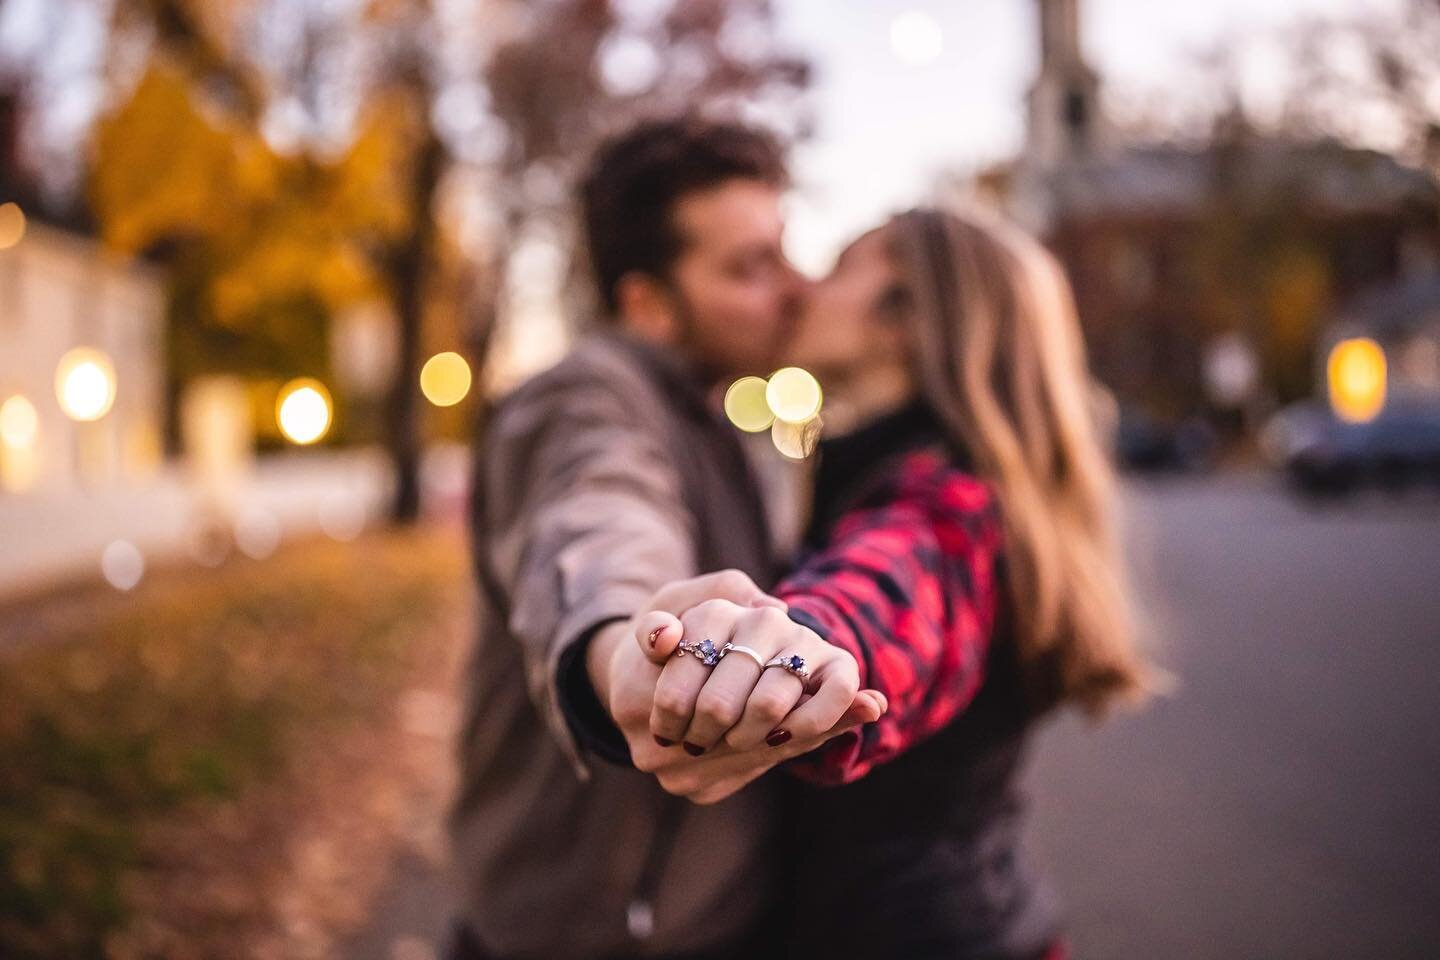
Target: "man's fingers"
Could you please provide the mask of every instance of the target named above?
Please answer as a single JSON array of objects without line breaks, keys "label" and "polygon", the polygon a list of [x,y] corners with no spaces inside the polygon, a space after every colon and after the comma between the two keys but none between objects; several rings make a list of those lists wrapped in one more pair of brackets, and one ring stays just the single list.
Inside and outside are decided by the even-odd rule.
[{"label": "man's fingers", "polygon": [[635,622],[635,636],[642,652],[649,660],[658,665],[664,665],[673,653],[684,635],[683,625],[679,619],[670,613],[656,610],[642,615]]},{"label": "man's fingers", "polygon": [[749,576],[739,570],[727,569],[667,584],[658,590],[651,601],[652,609],[680,616],[692,607],[710,599],[722,599],[743,606],[747,606],[767,598],[778,603],[783,602],[769,597]]}]

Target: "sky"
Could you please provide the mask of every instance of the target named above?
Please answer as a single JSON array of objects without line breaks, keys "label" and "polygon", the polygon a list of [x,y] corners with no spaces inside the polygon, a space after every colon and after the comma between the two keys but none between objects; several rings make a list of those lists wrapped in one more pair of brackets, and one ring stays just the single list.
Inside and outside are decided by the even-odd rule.
[{"label": "sky", "polygon": [[[799,191],[792,209],[787,244],[798,265],[813,272],[824,268],[847,238],[923,197],[943,170],[967,170],[1013,155],[1023,143],[1023,98],[1038,65],[1036,0],[774,0],[781,35],[815,62],[817,73],[813,95],[818,127],[814,141],[799,149],[794,160]],[[1197,96],[1194,64],[1201,53],[1235,36],[1282,36],[1287,27],[1308,16],[1341,16],[1395,9],[1399,0],[1205,0],[1183,4],[1150,0],[1082,0],[1082,43],[1090,63],[1101,73],[1108,96]],[[1266,63],[1249,65],[1263,94]]]},{"label": "sky", "polygon": [[[845,241],[889,214],[925,198],[942,172],[965,172],[1014,155],[1023,144],[1023,98],[1037,66],[1036,0],[772,0],[782,39],[817,66],[812,98],[818,125],[814,139],[796,150],[795,169],[798,188],[791,206],[788,246],[795,261],[810,273],[824,270]],[[1132,102],[1160,97],[1176,102],[1206,94],[1194,68],[1199,55],[1233,38],[1278,40],[1300,19],[1395,10],[1404,0],[1202,0],[1183,4],[1153,0],[1082,0],[1082,43],[1091,64],[1102,74],[1107,99]],[[0,6],[0,53],[35,49],[36,37],[60,35],[65,40],[36,61],[58,76],[74,75],[76,65],[96,61],[104,45],[103,15],[80,16],[51,0],[8,0]],[[47,105],[48,139],[65,144],[80,139],[103,94],[97,81],[67,85]],[[1267,69],[1262,42],[1245,64],[1250,89],[1263,99]],[[666,0],[615,0],[622,8],[663,9]],[[310,3],[344,3],[350,0],[306,0]]]}]

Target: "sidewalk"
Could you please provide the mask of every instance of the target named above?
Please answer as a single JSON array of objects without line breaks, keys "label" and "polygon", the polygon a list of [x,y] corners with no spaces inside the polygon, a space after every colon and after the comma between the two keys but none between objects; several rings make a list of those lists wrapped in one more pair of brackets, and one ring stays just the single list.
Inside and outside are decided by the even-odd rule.
[{"label": "sidewalk", "polygon": [[[0,498],[0,599],[68,578],[97,574],[105,547],[119,540],[132,544],[146,561],[191,555],[203,561],[208,549],[201,524],[202,501],[178,464],[169,465],[146,486],[53,494],[39,493]],[[235,535],[241,546],[264,552],[289,537],[321,530],[343,539],[352,537],[384,510],[391,484],[383,452],[369,449],[350,451],[312,451],[270,455],[260,459],[239,490]]]}]

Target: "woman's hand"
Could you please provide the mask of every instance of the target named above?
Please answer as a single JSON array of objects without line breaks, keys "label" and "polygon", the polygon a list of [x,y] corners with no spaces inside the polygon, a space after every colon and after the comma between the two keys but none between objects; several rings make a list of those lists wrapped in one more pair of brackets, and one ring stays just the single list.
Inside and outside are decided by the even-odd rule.
[{"label": "woman's hand", "polygon": [[[726,599],[707,599],[676,615],[659,610],[634,618],[636,640],[646,657],[663,668],[655,686],[649,729],[660,747],[682,746],[686,753],[698,757],[721,745],[736,753],[777,748],[792,740],[807,743],[833,731],[858,698],[858,665],[849,653],[824,641],[809,629],[791,620],[780,606],[743,606]],[[673,655],[682,640],[694,645],[708,639],[719,652],[729,643],[733,646],[716,665],[707,666],[695,655]],[[800,656],[810,674],[808,683],[782,667],[761,667],[774,657]],[[884,708],[884,698],[877,693],[859,701],[861,722],[872,721]]]}]

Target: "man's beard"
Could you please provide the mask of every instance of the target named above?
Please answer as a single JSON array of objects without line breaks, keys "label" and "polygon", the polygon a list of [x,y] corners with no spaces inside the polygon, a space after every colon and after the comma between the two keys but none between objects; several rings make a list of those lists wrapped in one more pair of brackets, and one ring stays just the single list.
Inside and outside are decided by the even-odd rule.
[{"label": "man's beard", "polygon": [[708,350],[700,334],[700,327],[696,317],[696,312],[687,298],[678,288],[672,287],[671,292],[675,308],[676,344],[678,351],[685,355],[707,383],[719,383],[726,375],[723,363],[717,363]]}]

